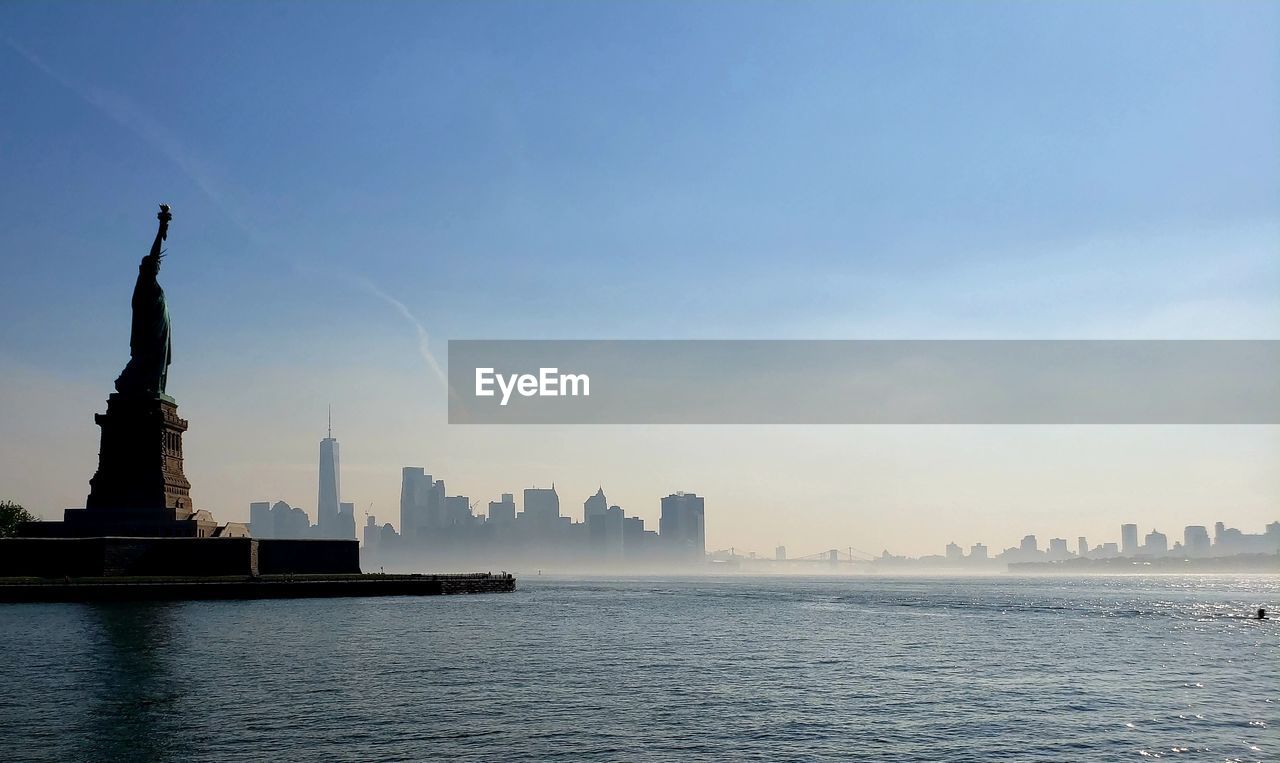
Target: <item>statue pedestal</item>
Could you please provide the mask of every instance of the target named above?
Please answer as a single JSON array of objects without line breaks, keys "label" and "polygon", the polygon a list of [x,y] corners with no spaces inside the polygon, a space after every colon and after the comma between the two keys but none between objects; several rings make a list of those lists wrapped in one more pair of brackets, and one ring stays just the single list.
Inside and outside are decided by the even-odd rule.
[{"label": "statue pedestal", "polygon": [[176,401],[166,396],[135,396],[116,393],[110,395],[106,414],[95,414],[95,421],[102,428],[98,470],[90,482],[91,488],[84,513],[101,515],[96,522],[108,521],[108,514],[121,511],[132,513],[148,510],[156,512],[156,518],[169,521],[189,519],[193,513],[189,483],[183,471],[182,434],[188,429],[188,422],[178,416]]},{"label": "statue pedestal", "polygon": [[183,472],[182,436],[189,423],[177,415],[177,402],[168,396],[115,394],[109,396],[106,414],[95,415],[96,423],[102,428],[98,470],[90,481],[91,489],[85,508],[66,509],[63,522],[32,522],[19,528],[20,536],[55,538],[125,537],[168,537],[209,538],[223,534],[208,511],[192,509],[190,484]]}]

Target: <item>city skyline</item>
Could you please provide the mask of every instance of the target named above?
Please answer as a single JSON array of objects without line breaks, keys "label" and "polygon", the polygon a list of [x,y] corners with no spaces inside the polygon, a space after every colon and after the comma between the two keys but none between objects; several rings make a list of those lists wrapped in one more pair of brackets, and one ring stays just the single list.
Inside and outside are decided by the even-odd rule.
[{"label": "city skyline", "polygon": [[[1017,543],[1030,523],[1013,520],[1002,529],[983,522],[981,513],[964,517],[949,525],[927,528],[922,533],[917,527],[905,531],[883,532],[883,514],[872,506],[855,516],[867,524],[834,523],[845,528],[841,536],[847,540],[836,544],[839,549],[851,544],[869,551],[887,551],[912,557],[923,557],[935,554],[947,543],[963,539],[966,548],[974,542],[988,542],[994,553]],[[833,533],[830,528],[814,527],[803,522],[774,522],[763,532],[760,527],[734,520],[734,505],[722,495],[714,495],[719,510],[708,524],[707,550],[721,550],[733,547],[750,549],[762,553],[778,544],[815,553],[824,551],[832,545],[825,540]],[[622,497],[618,503],[626,508],[627,515],[639,517],[656,529],[660,514],[660,502],[656,496],[678,491],[685,485],[699,484],[696,468],[683,471],[689,477],[679,480],[643,480],[537,479],[529,480],[528,485],[560,485],[562,490],[582,491],[581,485],[594,484],[597,490],[604,484],[624,483],[630,488],[624,491],[611,488],[610,492]],[[272,467],[276,483],[287,487],[248,493],[245,500],[234,505],[220,505],[212,507],[220,517],[233,522],[250,522],[249,504],[261,501],[263,496],[276,496],[267,502],[273,504],[283,498],[289,507],[305,511],[309,519],[316,519],[313,528],[319,528],[319,515],[308,501],[295,501],[298,496],[304,496],[323,481],[316,461],[298,463],[284,470]],[[390,516],[395,527],[400,528],[399,514],[393,507],[399,504],[399,478],[392,480],[395,488],[389,490],[385,482],[376,478],[380,474],[402,472],[402,467],[370,469],[368,463],[357,463],[355,469],[363,478],[359,480],[361,500],[342,502],[342,509],[350,508],[351,534],[344,523],[342,537],[362,537],[366,514],[378,516],[380,527]],[[1119,503],[1106,511],[1093,507],[1068,507],[1091,509],[1083,514],[1093,518],[1084,524],[1058,518],[1045,522],[1058,512],[1036,511],[1034,504],[1027,503],[1025,515],[1039,514],[1043,517],[1034,524],[1038,528],[1050,528],[1034,533],[1045,538],[1060,536],[1074,540],[1082,533],[1087,537],[1103,537],[1109,535],[1115,516],[1123,516],[1127,507]],[[1165,527],[1180,527],[1201,522],[1205,514],[1224,517],[1228,526],[1261,527],[1274,520],[1274,507],[1262,503],[1253,518],[1209,507],[1190,506],[1176,514],[1151,513],[1143,524]],[[465,486],[476,482],[461,483],[456,479],[450,479],[451,491],[471,497],[482,506],[512,489],[503,478],[494,477],[481,461],[476,465],[481,484],[498,486],[493,492],[480,492]],[[31,505],[29,509],[46,518],[55,518],[62,512],[60,508]],[[367,496],[384,496],[388,494],[397,496],[394,503],[365,500]],[[203,485],[193,479],[197,508],[204,508],[199,498]],[[187,469],[192,474],[199,474],[202,459]],[[942,427],[910,427],[907,431],[946,429]],[[327,447],[324,443],[332,438],[327,436],[321,440],[322,464]],[[837,512],[835,519],[848,519],[847,515]],[[805,535],[824,539],[804,541]],[[514,432],[537,427],[514,427]],[[188,433],[188,457],[192,450]],[[352,465],[348,462],[343,468],[350,472]],[[1048,429],[1052,428],[1024,427],[1020,429]],[[1249,429],[1272,429],[1268,427],[1250,427]],[[348,476],[342,476],[344,482],[351,482]],[[886,439],[882,431],[879,440]],[[1204,427],[1186,427],[1193,430]],[[559,470],[547,470],[553,474]]]},{"label": "city skyline", "polygon": [[314,525],[310,520],[310,516],[302,507],[294,506],[283,500],[254,501],[249,504],[248,525],[254,537],[303,539],[307,538],[358,539],[354,502],[342,501],[340,453],[339,441],[333,436],[332,413],[329,409],[326,435],[320,442],[319,458],[317,472],[317,497]]},{"label": "city skyline", "polygon": [[455,565],[499,566],[508,569],[524,566],[557,569],[641,569],[676,572],[701,570],[707,561],[705,534],[705,499],[691,492],[678,491],[660,499],[660,517],[656,526],[608,501],[602,487],[583,501],[581,512],[563,511],[557,487],[527,487],[522,490],[523,500],[517,505],[514,493],[503,493],[499,501],[489,501],[485,514],[474,511],[483,502],[464,495],[449,495],[445,481],[421,467],[403,467],[398,524],[369,515],[364,528],[362,554],[367,563],[411,569]]},{"label": "city skyline", "polygon": [[[1070,506],[1055,500],[1052,504],[1088,520],[1084,522],[1060,519],[1060,511],[1047,511],[1032,502],[1033,493],[1018,502],[1024,516],[1040,515],[1040,519],[1033,522],[1016,519],[994,525],[979,512],[922,530],[889,525],[890,532],[886,532],[883,516],[891,511],[877,511],[875,506],[860,506],[860,512],[841,512],[831,515],[838,521],[826,526],[815,524],[824,517],[789,514],[790,522],[774,521],[764,526],[735,520],[734,491],[714,490],[719,511],[708,521],[708,549],[747,548],[763,552],[779,543],[797,549],[806,548],[815,553],[827,549],[832,526],[846,528],[836,532],[848,540],[836,546],[859,545],[866,550],[884,550],[915,557],[933,554],[947,543],[964,539],[963,545],[987,541],[995,551],[1015,543],[1033,523],[1042,537],[1058,536],[1073,539],[1082,533],[1088,537],[1108,536],[1115,516],[1133,513],[1124,501],[1102,506]],[[687,485],[705,485],[707,480],[699,478],[698,470],[685,463],[677,472],[686,475],[679,479],[618,479],[616,469],[610,479],[556,478],[529,478],[526,484],[561,485],[561,489],[581,492],[588,485],[614,484],[610,492],[620,497],[618,503],[626,507],[628,516],[639,516],[656,528],[660,511],[658,496],[678,490]],[[209,507],[225,520],[249,523],[248,505],[272,495],[271,504],[282,498],[292,507],[314,507],[309,501],[296,499],[318,489],[319,471],[314,460],[285,467],[241,464],[237,468],[271,475],[270,483],[281,486],[266,490],[236,489],[245,499],[230,505],[222,503]],[[399,467],[371,467],[366,461],[354,464],[359,500],[350,502],[354,534],[342,537],[356,537],[362,533],[367,512],[382,518],[394,517],[393,522],[399,528],[399,516],[393,507],[399,504]],[[1275,519],[1274,506],[1261,502],[1253,512],[1233,512],[1214,507],[1208,499],[1201,505],[1189,505],[1179,512],[1150,512],[1142,524],[1176,527],[1200,523],[1205,515],[1219,516],[1232,526],[1261,527]],[[449,484],[458,486],[456,492],[470,496],[482,505],[512,490],[510,482],[494,475],[483,462],[470,461],[474,469],[466,482],[453,477]],[[203,461],[216,455],[204,453],[188,467],[198,508],[204,508],[205,480],[198,478],[205,471]],[[83,504],[73,497],[80,492],[72,480],[60,491],[72,497],[66,507],[32,505],[27,507],[44,518],[57,518],[64,508]],[[908,441],[922,430],[946,430],[938,427],[910,427],[906,431]],[[343,483],[351,484],[352,463],[346,462]],[[188,433],[186,451],[192,453],[192,436]],[[895,439],[881,430],[877,440]],[[514,427],[513,434],[538,427]],[[475,490],[474,485],[495,486],[487,490]],[[886,505],[893,505],[895,496],[887,496]],[[298,438],[289,438],[295,452]],[[319,521],[314,508],[307,515]],[[396,496],[394,501],[386,501],[386,495]],[[92,430],[91,421],[81,429]],[[1269,427],[1252,427],[1244,429],[1273,429]],[[88,461],[93,452],[82,454]],[[562,470],[547,469],[548,475]],[[1025,426],[1021,429],[1049,429]],[[95,450],[81,445],[79,450]],[[1186,427],[1191,430],[1207,428]]]},{"label": "city skyline", "polygon": [[[548,546],[547,561],[555,561],[555,553],[575,554],[588,545],[596,553],[615,546],[616,554],[604,553],[612,564],[623,561],[624,537],[646,533],[644,516],[609,501],[602,484],[582,502],[581,521],[563,512],[554,480],[547,489],[532,485],[522,489],[523,501],[517,503],[514,492],[505,492],[482,513],[475,508],[486,501],[464,494],[450,495],[443,478],[437,479],[423,467],[401,467],[400,502],[394,521],[366,511],[361,522],[354,520],[354,502],[341,502],[340,512],[345,523],[336,535],[324,529],[319,508],[313,526],[305,509],[283,501],[251,502],[249,509],[251,525],[256,514],[259,527],[273,527],[263,537],[359,537],[366,552],[377,545],[404,553],[426,551],[437,533],[466,526],[489,527],[496,523],[518,528],[561,526],[580,529]],[[858,548],[858,554],[870,560],[934,561],[994,563],[1182,555],[1193,557],[1247,553],[1276,553],[1280,537],[1280,521],[1267,522],[1262,534],[1249,534],[1220,520],[1214,522],[1212,538],[1206,525],[1185,525],[1180,540],[1154,527],[1144,535],[1135,523],[1122,523],[1117,539],[1089,545],[1088,536],[1050,537],[1042,551],[1038,533],[1026,533],[1017,544],[1006,546],[975,541],[967,547],[948,540],[943,553],[898,554],[886,547],[876,554]],[[688,491],[678,491],[659,499],[659,522],[649,521],[648,536],[658,535],[666,542],[683,536],[709,559],[717,556],[767,558],[758,548],[737,554],[735,545],[707,546],[702,497]],[[331,408],[326,435],[321,442],[317,507],[340,496],[337,440],[333,437]],[[687,496],[697,502],[697,524],[683,528],[681,505]],[[449,543],[463,545],[453,550],[465,558],[465,545],[477,540],[473,537],[454,537]],[[774,548],[779,561],[787,558],[785,539]],[[825,548],[800,555],[813,556],[829,553]],[[646,563],[671,561],[667,558],[647,559]],[[837,544],[834,549],[854,548]]]},{"label": "city skyline", "polygon": [[[526,517],[544,526],[563,520],[566,527],[582,528],[580,534],[548,548],[541,562],[579,561],[580,545],[597,551],[616,543],[618,552],[604,561],[622,566],[624,521],[640,522],[634,532],[643,533],[645,518],[608,501],[602,485],[582,502],[581,521],[563,512],[554,482],[550,488],[524,487],[524,502],[516,502],[514,492],[503,493],[497,501],[489,501],[486,513],[474,512],[480,502],[465,495],[449,496],[443,479],[437,480],[422,467],[403,467],[399,521],[382,520],[368,513],[361,538],[365,552],[380,544],[385,555],[388,536],[393,544],[405,543],[404,527],[427,538],[434,533],[466,523],[514,525]],[[798,555],[806,558],[848,549],[869,561],[888,561],[999,564],[1077,559],[1144,558],[1169,555],[1199,558],[1245,554],[1273,554],[1280,550],[1280,519],[1268,522],[1261,533],[1250,533],[1218,520],[1209,525],[1185,525],[1180,539],[1155,527],[1144,533],[1134,523],[1122,523],[1114,540],[1102,540],[1090,546],[1087,536],[1047,537],[1044,549],[1037,533],[1024,534],[1017,543],[1003,547],[976,541],[966,547],[949,540],[943,553],[898,554],[888,547],[876,553],[838,544]],[[702,532],[702,502],[706,497],[679,491],[659,499],[659,533],[669,515],[671,536],[680,533],[675,513],[667,514],[668,505],[680,502],[687,495],[698,502],[697,534]],[[698,535],[698,546],[707,559],[769,559],[762,549],[710,546]],[[309,537],[319,526],[308,526],[306,510],[280,501],[270,508],[294,515],[297,537]],[[437,513],[432,526],[422,521],[406,522],[406,514],[416,508]],[[776,560],[794,559],[785,541],[773,548]],[[427,552],[429,544],[396,546],[398,552]],[[640,566],[661,567],[669,558],[646,559]],[[470,551],[465,546],[453,549],[451,558],[465,558]],[[270,503],[254,502],[251,507],[266,509]]]}]

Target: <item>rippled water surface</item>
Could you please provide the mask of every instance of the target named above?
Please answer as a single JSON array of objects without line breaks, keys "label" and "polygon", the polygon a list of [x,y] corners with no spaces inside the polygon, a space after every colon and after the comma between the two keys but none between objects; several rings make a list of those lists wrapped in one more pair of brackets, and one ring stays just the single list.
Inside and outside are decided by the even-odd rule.
[{"label": "rippled water surface", "polygon": [[560,580],[525,576],[516,594],[454,597],[93,605],[0,605],[0,760],[657,760],[1131,760],[1150,757],[1213,761],[1275,759],[1280,701],[1280,622],[1244,619],[1260,605],[1280,610],[1280,577],[1186,577],[889,579],[885,578],[757,578]]}]

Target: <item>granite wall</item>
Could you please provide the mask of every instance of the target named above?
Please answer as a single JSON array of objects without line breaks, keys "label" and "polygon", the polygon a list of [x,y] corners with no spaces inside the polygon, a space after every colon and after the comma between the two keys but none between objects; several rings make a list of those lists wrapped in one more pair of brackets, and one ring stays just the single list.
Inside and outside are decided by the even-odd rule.
[{"label": "granite wall", "polygon": [[279,574],[356,574],[360,573],[357,541],[335,540],[262,540],[242,537],[212,538],[98,537],[94,538],[0,538],[0,577],[45,577],[179,576],[183,577],[248,576]]}]

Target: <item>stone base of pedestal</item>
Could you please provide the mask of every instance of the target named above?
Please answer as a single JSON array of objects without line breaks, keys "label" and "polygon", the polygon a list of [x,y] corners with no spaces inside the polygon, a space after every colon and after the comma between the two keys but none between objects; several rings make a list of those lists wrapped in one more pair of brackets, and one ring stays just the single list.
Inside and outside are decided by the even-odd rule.
[{"label": "stone base of pedestal", "polygon": [[145,509],[172,510],[174,519],[182,520],[193,513],[189,482],[183,472],[182,436],[189,423],[178,416],[176,401],[166,396],[138,396],[115,393],[109,396],[106,414],[95,415],[95,421],[101,428],[99,467],[90,482],[91,489],[85,505],[88,512]]},{"label": "stone base of pedestal", "polygon": [[217,533],[219,526],[208,511],[200,510],[179,518],[179,513],[172,509],[121,509],[66,509],[63,522],[47,521],[27,523],[18,527],[18,537],[79,538],[108,536],[201,538],[212,537]]}]

